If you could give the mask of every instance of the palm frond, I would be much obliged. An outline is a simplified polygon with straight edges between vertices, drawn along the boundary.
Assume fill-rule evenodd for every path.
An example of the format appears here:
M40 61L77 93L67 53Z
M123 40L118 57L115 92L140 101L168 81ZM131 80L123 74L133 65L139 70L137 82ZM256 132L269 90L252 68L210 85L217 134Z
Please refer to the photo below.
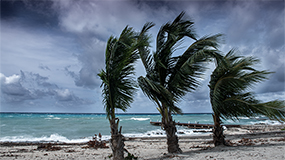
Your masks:
M167 105L168 110L174 113L181 113L181 109L174 105L173 99L173 95L163 86L159 83L145 77L140 76L138 79L138 82L140 87L145 95L157 105L160 110L164 109L163 108L162 105L163 103Z
M97 75L101 78L102 82L101 88L103 86L102 93L103 97L103 101L108 118L111 119L115 118L115 109L120 109L124 112L128 108L133 101L133 96L136 91L137 87L135 79L133 76L135 70L134 65L135 61L139 58L138 50L147 44L148 38L146 31L151 26L145 26L148 28L144 28L140 34L134 32L133 28L126 26L118 39L112 36L109 39L107 43L105 55L105 70L103 70Z
M209 61L211 58L222 57L216 49L210 49L212 48L210 47L215 48L218 46L219 38L223 35L220 34L209 37L204 37L200 39L195 42L180 56L175 65L171 71L171 75L169 79L168 87L177 98L184 96L187 92L190 92L195 90L199 85L198 77L199 79L206 69L204 61L205 62Z
M153 68L153 60L151 55L150 54L150 49L149 51L150 43L150 37L151 36L147 35L147 31L155 25L156 24L152 23L149 22L144 25L139 35L139 41L140 46L138 46L139 54L143 64L145 68L147 73L154 69Z
M256 99L252 93L246 91L248 90L258 83L267 79L267 76L273 72L265 71L259 71L253 68L253 65L259 62L259 60L253 57L245 57L236 55L235 50L230 50L226 55L223 61L220 61L217 65L211 76L210 85L209 83L210 91L210 98L212 106L213 112L225 119L238 119L239 116L245 116L249 117L262 114L270 118L284 121L285 112L285 108L284 101L277 100L264 103Z
M281 121L285 122L285 101L276 100L268 102L259 104L255 106L252 107L255 107L257 111L258 110L260 111L259 113L266 116L271 119L277 120L281 122Z
M196 40L196 35L193 28L193 22L189 20L184 20L183 17L185 13L183 12L171 23L169 22L162 26L159 31L157 36L157 40L156 51L153 56L154 58L155 64L154 68L159 71L159 76L161 80L161 82L165 84L165 81L168 76L167 71L172 64L171 58L173 53L179 45L176 45L185 37L189 37L195 40Z
M158 108L162 115L174 113L181 113L181 109L176 104L187 92L195 90L199 84L198 78L200 78L205 69L204 62L205 62L214 57L220 61L223 60L217 49L219 45L222 35L219 34L211 36L207 36L197 39L197 36L193 28L194 23L190 20L184 18L185 12L181 12L172 22L169 22L161 26L156 38L156 50L151 56L149 51L141 52L140 56L147 72L146 76L138 78L139 85L143 92L153 101L157 104ZM177 51L184 38L189 38L195 41L194 43L190 45L186 51L180 56L173 56L173 53Z

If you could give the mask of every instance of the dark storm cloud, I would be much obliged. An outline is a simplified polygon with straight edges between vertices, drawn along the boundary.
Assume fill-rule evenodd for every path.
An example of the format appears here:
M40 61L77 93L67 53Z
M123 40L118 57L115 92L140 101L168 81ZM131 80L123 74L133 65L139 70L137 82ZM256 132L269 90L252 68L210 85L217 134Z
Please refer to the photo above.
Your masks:
M54 6L55 9L58 9L60 22L60 27L67 32L77 35L77 41L82 47L81 52L75 55L82 64L82 68L78 72L74 71L70 71L65 69L70 76L74 78L74 83L78 86L86 88L93 89L100 86L100 81L97 74L104 66L105 45L107 40L108 40L109 36L113 35L117 36L125 26L130 24L130 21L139 21L141 25L145 21L141 21L140 17L134 8L130 3L123 2L109 1L55 1Z
M282 3L272 3L268 2L258 3L254 1L248 3L244 2L236 6L230 16L233 20L229 21L231 25L228 25L227 32L227 37L229 37L229 43L234 43L243 44L250 43L256 45L265 44L269 47L273 49L279 48L284 45L284 29L284 7L281 6Z
M41 99L47 97L53 98L59 103L64 102L62 103L66 103L68 102L73 104L76 105L91 104L91 101L85 100L78 97L71 91L69 89L65 89L61 88L55 84L51 83L48 82L49 78L47 77L42 76L39 74L34 73L30 72L26 72L20 71L22 72L18 75L14 75L6 77L6 76L1 73L1 91L5 101L9 103L21 102L29 100L34 100Z
M95 84L96 76L94 72L99 66L103 66L102 61L97 61L104 59L103 55L103 48L100 52L96 49L104 47L104 39L115 33L119 34L119 29L128 24L135 27L141 25L147 21L152 21L159 25L163 24L169 21L177 15L183 10L194 20L196 29L200 36L219 33L225 33L225 44L221 47L225 55L231 48L236 48L240 51L241 55L248 55L255 56L260 59L263 64L268 64L259 69L266 69L274 71L284 65L284 4L280 1L273 2L267 1L260 3L256 1L204 1L200 2L194 1L183 1L180 3L173 1L158 1L154 2L150 1L144 2L139 0L135 3L127 2L118 4L115 2L111 5L107 2L101 2L97 3L93 1L88 1L83 3L79 2L75 3L70 3L66 6L71 6L69 10L65 10L60 20L62 25L70 31L80 33L91 32L96 34L100 32L101 36L95 36L92 43L91 37L82 40L86 46L86 52L78 57L84 66L79 72L80 77L76 84L79 86L94 88ZM206 98L207 86L202 87L193 98L200 99ZM279 71L274 74L279 78L285 72ZM151 33L155 36L158 26L152 29ZM277 86L284 86L285 81L278 81ZM262 86L266 84L262 82L260 88L272 88ZM279 87L279 91L285 90L283 87ZM125 9L118 9L123 4ZM271 90L263 89L262 92L267 92ZM88 19L94 19L91 23ZM134 18L129 15L136 15ZM111 29L114 24L116 27ZM270 81L276 81L271 78ZM265 83L269 85L274 83ZM207 83L205 80L203 83Z
M217 1L213 1L208 4L198 3L195 4L197 8L195 11L201 10L195 17L199 23L195 23L198 31L211 31L214 33L225 33L225 44L222 45L221 50L226 54L231 48L235 48L239 51L241 55L258 57L261 61L261 64L256 65L255 68L259 70L267 70L275 72L274 74L270 75L268 80L257 85L255 89L258 93L274 92L279 91L284 91L284 83L285 85L284 76L284 65L285 61L284 52L285 47L284 42L285 35L284 30L284 1L219 1L219 5L217 5Z
M284 64L283 64L275 70L275 72L268 76L269 78L269 80L264 83L263 88L262 86L259 90L259 93L276 92L284 91L285 89L285 76L284 72L285 68Z
M1 63L2 67L1 82L2 88L1 93L6 102L18 102L42 100L49 98L59 106L77 106L94 103L87 100L91 98L98 102L97 106L102 108L100 82L97 73L104 68L105 50L107 40L112 35L117 37L126 25L133 27L138 32L146 22L153 22L157 25L148 32L152 35L152 51L155 51L155 38L160 26L172 20L182 11L186 11L186 16L194 20L194 27L199 37L221 33L225 34L225 41L220 48L222 52L226 54L232 48L239 50L241 55L258 57L262 62L255 67L260 70L267 70L276 72L269 76L269 80L259 84L253 89L259 93L264 93L269 97L282 99L285 81L284 74L284 52L285 48L284 41L284 1L280 0L272 1L257 1L253 0L245 1L143 1L108 1L86 0L82 1L72 0L54 0L32 1L28 0L22 1L1 1ZM194 92L186 95L179 105L186 112L211 112L208 96L208 85L211 72L214 68L214 64L207 64L208 68L201 80L201 86ZM156 112L155 107L147 108L153 104L139 91L135 98L134 107L129 110L133 112L143 112L147 110L151 112ZM137 77L145 74L143 66L137 63ZM187 46L189 42L185 40L183 46ZM20 70L29 71L16 74Z
M285 71L285 66L283 63L278 69L277 67L277 71L276 69L274 76L275 74L274 79L275 79L280 82L285 82L285 74L284 69ZM284 83L282 84L284 85ZM285 87L282 87L284 88L285 88Z
M15 0L7 1L1 1L1 19L11 22L15 22L19 25L22 25L26 27L36 28L41 27L42 29L46 29L49 27L56 27L58 23L57 15L55 11L51 9L52 3L53 5L52 1L39 1L31 0L33 1L27 0L23 1Z

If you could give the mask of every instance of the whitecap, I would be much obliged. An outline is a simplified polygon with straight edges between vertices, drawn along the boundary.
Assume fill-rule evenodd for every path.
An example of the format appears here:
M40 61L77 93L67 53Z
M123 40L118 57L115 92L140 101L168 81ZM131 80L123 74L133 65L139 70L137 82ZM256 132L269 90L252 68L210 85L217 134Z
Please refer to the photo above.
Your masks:
M78 139L69 139L65 137L58 134L52 134L49 136L34 137L30 136L10 136L2 137L0 138L0 142L55 142L72 143L85 143L92 139L92 137L86 137ZM102 141L104 137L105 138L104 136L102 139Z
M55 118L44 118L47 119L56 119L57 120L62 118L57 117L53 117Z
M283 124L278 121L274 120L263 120L265 121L251 122L251 124L259 124L272 125L279 125Z
M151 119L149 118L136 118L132 117L131 120L141 121L145 121Z
M212 130L210 129L184 129L180 128L182 129L178 129L176 133L178 137L191 136L206 135L210 135ZM144 133L125 133L124 136L127 137L166 137L166 134L164 130L160 129L155 129L157 130L151 130Z

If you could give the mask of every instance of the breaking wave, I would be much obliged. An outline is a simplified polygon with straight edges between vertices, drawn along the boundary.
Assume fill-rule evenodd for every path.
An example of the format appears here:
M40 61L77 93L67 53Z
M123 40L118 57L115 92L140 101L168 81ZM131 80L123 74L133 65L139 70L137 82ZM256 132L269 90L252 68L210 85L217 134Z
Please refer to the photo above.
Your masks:
M150 118L137 118L133 117L129 119L132 119L130 120L143 121L150 120Z

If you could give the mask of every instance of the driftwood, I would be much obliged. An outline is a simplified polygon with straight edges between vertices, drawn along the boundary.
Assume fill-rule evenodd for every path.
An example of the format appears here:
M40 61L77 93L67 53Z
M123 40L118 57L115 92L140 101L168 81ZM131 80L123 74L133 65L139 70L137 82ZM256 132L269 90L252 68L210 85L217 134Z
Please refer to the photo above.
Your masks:
M61 150L61 147L56 147L52 145L54 144L50 143L46 143L48 144L42 144L38 145L37 150L40 150L53 151Z

